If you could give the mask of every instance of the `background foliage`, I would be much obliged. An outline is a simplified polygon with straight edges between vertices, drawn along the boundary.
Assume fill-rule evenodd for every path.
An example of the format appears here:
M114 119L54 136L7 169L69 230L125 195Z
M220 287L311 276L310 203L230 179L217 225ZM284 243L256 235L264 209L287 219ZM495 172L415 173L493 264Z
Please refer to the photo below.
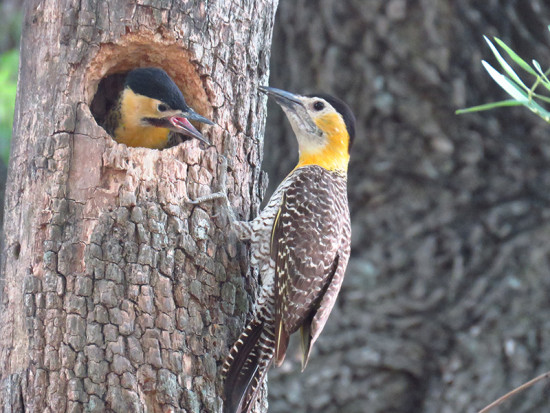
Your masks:
M496 69L483 59L482 64L492 78L512 98L496 102L483 104L468 108L457 110L457 114L462 114L493 109L502 107L519 106L524 106L550 124L550 113L544 106L550 103L550 98L547 94L550 89L549 70L544 71L540 63L534 58L530 64L526 61L500 39L495 36L494 41L499 47L498 49L489 38L484 37L501 68ZM528 80L524 81L522 77L528 76ZM522 76L518 75L518 70ZM512 65L516 67L515 71Z
M21 13L22 3L20 0L3 0L0 4L0 207L0 228L3 223L3 212L5 185L10 148L14 111L17 79L18 73L19 45L21 32L22 12Z
M17 86L17 78L19 58L19 52L15 48L4 53L0 54L0 156L5 164L8 164L11 136L12 132L15 103L15 99Z

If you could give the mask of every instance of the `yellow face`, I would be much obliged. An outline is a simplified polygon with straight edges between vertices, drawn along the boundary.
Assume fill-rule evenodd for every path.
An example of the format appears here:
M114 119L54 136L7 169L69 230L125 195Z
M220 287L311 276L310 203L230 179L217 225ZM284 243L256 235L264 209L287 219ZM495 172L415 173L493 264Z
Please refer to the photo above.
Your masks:
M307 114L301 111L299 120L297 116L288 116L296 134L299 145L300 156L297 167L308 165L318 165L328 170L347 171L349 160L349 136L346 125L341 115L327 102L320 98L315 98L302 97L302 101ZM304 116L310 116L304 121Z
M164 147L168 141L170 130L166 128L154 126L144 121L144 118L160 119L179 112L172 110L158 100L134 93L131 89L127 88L123 91L121 98L121 117L119 125L115 130L115 137L117 141L131 147L144 147L156 149L160 149Z

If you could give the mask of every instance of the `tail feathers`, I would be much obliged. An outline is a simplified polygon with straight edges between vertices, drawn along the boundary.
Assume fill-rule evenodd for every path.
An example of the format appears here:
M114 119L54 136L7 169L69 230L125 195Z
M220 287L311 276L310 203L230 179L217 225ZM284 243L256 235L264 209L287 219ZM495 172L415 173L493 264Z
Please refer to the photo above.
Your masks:
M311 353L312 347L322 329L334 302L336 295L328 296L327 293L329 288L332 284L335 275L338 268L339 256L337 255L333 264L332 270L322 290L313 305L312 310L304 320L300 328L301 338L302 360L302 372L305 370ZM318 313L323 303L332 299L332 303L330 306L325 318L322 322L316 321L316 319L323 318L323 313Z
M302 357L302 366L301 371L303 372L307 365L312 347L312 332L311 325L313 318L313 314L311 314L301 327L300 330L301 341Z
M224 407L224 413L248 413L253 407L262 383L272 361L274 350L274 334L262 321L252 320L247 326L231 350L222 369L222 373L225 378L224 391L225 400Z
M281 366L285 358L290 336L286 331L283 324L282 320L279 320L277 324L277 330L275 350L275 364L278 368Z

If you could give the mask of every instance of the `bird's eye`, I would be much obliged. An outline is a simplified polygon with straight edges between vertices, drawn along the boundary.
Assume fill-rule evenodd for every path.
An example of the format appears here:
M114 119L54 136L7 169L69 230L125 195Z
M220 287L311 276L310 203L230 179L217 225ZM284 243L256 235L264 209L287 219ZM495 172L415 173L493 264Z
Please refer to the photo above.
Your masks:
M325 107L324 103L320 101L316 101L313 106L313 107L316 111L320 111L324 109Z
M168 109L167 105L161 103L161 104L158 105L157 108L159 112L163 112L168 110Z

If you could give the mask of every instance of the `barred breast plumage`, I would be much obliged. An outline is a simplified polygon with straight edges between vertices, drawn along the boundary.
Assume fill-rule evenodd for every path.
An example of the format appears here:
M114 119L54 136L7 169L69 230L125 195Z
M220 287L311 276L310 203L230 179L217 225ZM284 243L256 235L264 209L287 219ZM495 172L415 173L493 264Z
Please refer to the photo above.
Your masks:
M227 381L235 364L235 359L249 336L258 335L258 345L239 372L242 377L246 377L246 365L257 363L257 372L252 379L254 383L250 392L250 400L244 400L244 405L251 403L261 381L274 356L278 366L284 359L290 335L300 328L304 329L303 339L304 355L303 367L305 367L312 346L323 328L340 289L350 253L351 232L346 187L346 174L328 171L318 166L305 166L294 170L275 191L268 204L257 218L249 222L239 222L234 225L241 240L251 240L251 264L259 268L262 283L252 320L232 349L223 369Z
M224 412L229 413L248 413L253 407L263 380L272 362L280 365L285 357L290 335L300 329L302 341L302 370L306 366L312 347L322 330L334 305L343 280L350 253L351 233L346 184L350 145L354 135L354 119L348 107L338 99L325 95L301 96L271 88L261 88L273 97L284 109L296 135L300 150L299 164L281 183L260 215L251 222L234 222L233 227L241 240L249 240L251 244L251 265L259 269L261 287L251 319L231 350L221 371L225 377L224 398Z

